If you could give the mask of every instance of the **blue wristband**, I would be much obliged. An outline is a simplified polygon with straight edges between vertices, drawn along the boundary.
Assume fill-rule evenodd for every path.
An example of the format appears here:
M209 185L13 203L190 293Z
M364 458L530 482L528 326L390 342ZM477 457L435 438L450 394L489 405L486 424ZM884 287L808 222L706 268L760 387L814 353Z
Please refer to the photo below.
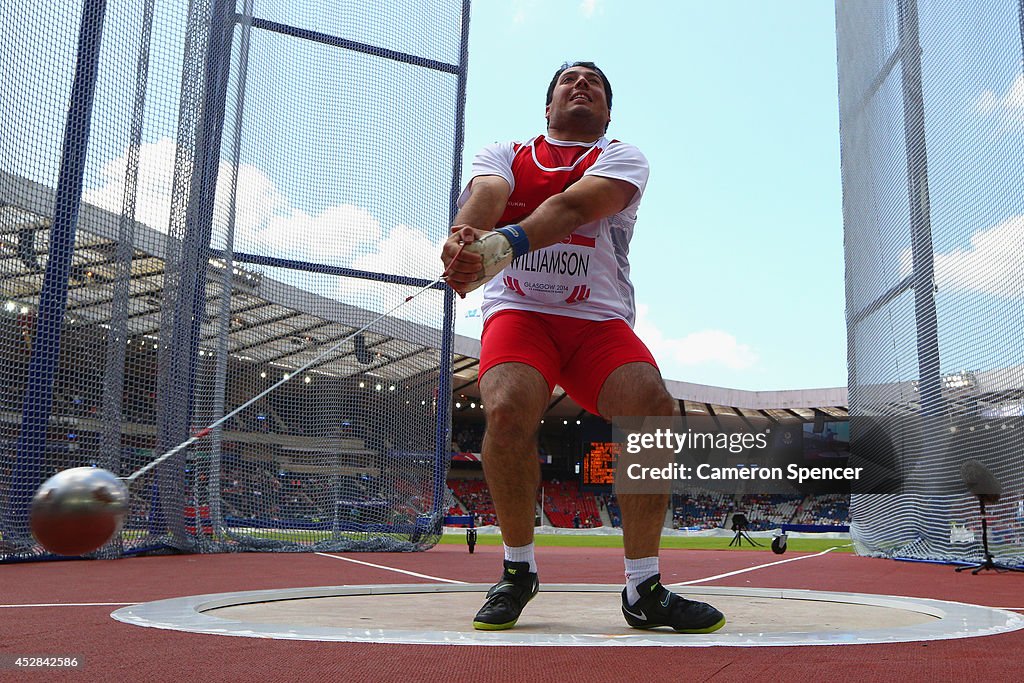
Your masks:
M529 252L530 248L529 240L525 232L521 226L514 224L495 229L496 231L504 235L507 239L512 247L514 255L517 258Z

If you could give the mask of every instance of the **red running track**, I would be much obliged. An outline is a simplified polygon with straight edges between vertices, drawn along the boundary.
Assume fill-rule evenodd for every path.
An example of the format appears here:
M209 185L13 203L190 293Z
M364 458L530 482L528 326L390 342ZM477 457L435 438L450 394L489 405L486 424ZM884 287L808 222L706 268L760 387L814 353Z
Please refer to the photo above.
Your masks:
M260 554L253 553L135 558L107 561L68 561L0 565L0 653L26 655L76 655L84 659L83 668L66 672L0 670L0 680L149 681L216 681L265 680L477 682L496 681L744 681L875 681L1022 680L1020 657L1024 649L1024 631L977 638L902 644L752 648L618 648L414 646L288 641L184 633L132 626L112 620L110 613L124 604L206 593L313 586L432 582L427 579L314 554ZM663 550L661 565L665 583L688 581L806 555L806 559L760 569L701 584L727 586L793 588L870 593L929 598L1024 610L1024 574L956 574L951 567L858 557L848 553L774 555L757 551L733 550L708 551ZM480 546L470 555L463 546L442 545L422 554L354 553L343 557L432 576L474 583L493 583L500 570L500 547ZM539 573L543 583L618 583L622 581L621 549L538 548ZM469 621L471 614L452 613L452 623Z

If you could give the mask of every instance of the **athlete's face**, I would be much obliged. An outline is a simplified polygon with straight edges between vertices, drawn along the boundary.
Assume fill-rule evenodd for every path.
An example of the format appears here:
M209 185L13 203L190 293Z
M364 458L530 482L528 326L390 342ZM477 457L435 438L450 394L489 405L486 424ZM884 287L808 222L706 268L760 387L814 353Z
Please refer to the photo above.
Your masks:
M559 75L552 93L552 99L545 109L550 129L595 128L600 134L605 131L610 120L610 113L602 78L596 71L582 66L569 67Z

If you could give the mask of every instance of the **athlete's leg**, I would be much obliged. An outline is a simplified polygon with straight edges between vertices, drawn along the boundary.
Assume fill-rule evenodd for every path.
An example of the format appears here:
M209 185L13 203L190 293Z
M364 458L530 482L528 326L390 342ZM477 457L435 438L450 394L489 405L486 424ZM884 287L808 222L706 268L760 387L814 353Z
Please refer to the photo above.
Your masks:
M598 397L598 408L602 416L608 418L632 416L672 416L675 409L675 402L671 397L657 368L647 362L633 362L621 366L612 372L604 383ZM636 559L657 556L669 498L668 494L629 494L617 496L622 515L623 539L626 559Z
M721 612L707 604L689 600L668 591L660 582L659 553L660 539L669 497L667 493L618 495L618 500L622 514L627 584L622 594L622 613L628 624L635 628L645 629L667 626L684 633L709 633L722 628L726 621ZM599 409L604 417L633 416L669 417L674 413L675 402L668 393L656 366L646 363L629 363L614 370L603 385L598 400Z
M496 510L504 544L511 547L524 546L533 542L536 498L540 480L540 469L537 454L537 437L540 420L546 408L550 394L548 382L538 370L526 364L510 362L489 368L480 381L481 398L485 407L486 423L482 457L485 475Z
M495 507L505 548L502 577L488 592L485 602L474 618L473 627L480 630L504 630L516 624L525 606L539 591L539 583L533 548L535 502L540 478L540 469L537 454L537 430L552 389L540 371L522 362L506 362L488 368L479 382L487 421L482 450L485 475Z
M535 502L540 478L537 444L538 427L558 374L558 350L541 317L525 311L503 311L492 316L485 324L481 340L480 389L487 421L482 450L484 471L497 514L505 549L502 578L489 590L484 604L473 619L474 628L482 630L503 630L514 626L527 603L538 593L539 585L533 543Z

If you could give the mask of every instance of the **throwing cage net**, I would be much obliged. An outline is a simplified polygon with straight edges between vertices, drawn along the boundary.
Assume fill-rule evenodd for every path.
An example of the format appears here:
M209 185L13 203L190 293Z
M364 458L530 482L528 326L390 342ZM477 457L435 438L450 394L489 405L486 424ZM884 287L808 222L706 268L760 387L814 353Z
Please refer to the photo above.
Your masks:
M836 3L841 117L851 429L856 433L858 417L882 426L899 457L903 482L900 493L851 496L852 533L859 553L915 559L960 562L983 560L979 500L971 494L962 467L972 460L985 468L1003 491L998 503L987 505L991 553L1004 564L1024 564L1024 226L1024 73L1022 69L1024 10L1018 0L951 1L875 0Z
M29 503L39 484L59 470L93 464L126 478L288 375L288 381L131 483L131 512L119 537L98 552L105 557L164 550L188 551L423 550L437 542L448 505L446 479L449 459L452 293L434 282L460 182L469 0L419 2L203 0L183 2L81 0L57 5L11 0L0 17L0 55L6 67L0 90L8 114L0 129L0 560L32 559L44 553L29 534ZM403 304L356 336L354 331Z

